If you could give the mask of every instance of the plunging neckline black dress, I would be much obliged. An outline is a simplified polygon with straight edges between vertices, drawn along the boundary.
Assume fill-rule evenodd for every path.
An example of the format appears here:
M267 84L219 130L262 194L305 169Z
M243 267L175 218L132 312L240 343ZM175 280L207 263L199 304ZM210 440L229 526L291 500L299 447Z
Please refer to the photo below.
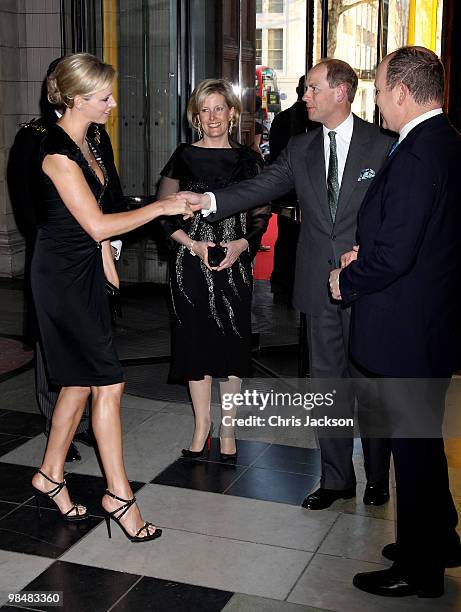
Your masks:
M81 226L66 207L53 183L45 173L41 172L41 195L40 220L31 269L31 282L39 329L40 340L50 382L54 386L104 386L124 381L122 369L113 345L110 313L104 286L105 282L101 246ZM41 145L40 164L47 155L57 154L65 155L79 166L96 200L100 204L108 183L107 173L101 159L96 143L87 140L104 175L103 185L84 157L79 147L58 124L49 130Z

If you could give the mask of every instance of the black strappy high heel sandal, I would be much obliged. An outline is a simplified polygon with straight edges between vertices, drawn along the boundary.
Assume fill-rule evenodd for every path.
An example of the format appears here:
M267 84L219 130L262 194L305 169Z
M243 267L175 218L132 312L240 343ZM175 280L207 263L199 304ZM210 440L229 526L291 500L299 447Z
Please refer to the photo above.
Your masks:
M144 524L137 532L134 536L128 533L125 528L121 523L120 520L126 513L132 505L136 503L136 498L134 497L128 500L119 497L115 495L108 490L106 490L106 495L118 501L123 502L123 505L116 509L110 512L104 509L103 508L108 532L108 537L111 538L111 526L110 522L112 518L117 523L127 538L132 542L144 542L153 540L159 538L162 534L162 529L155 527L152 523L146 522ZM149 526L156 528L153 533L149 533ZM147 531L145 536L140 535L143 530ZM115 515L120 512L118 516Z
M206 438L203 446L201 450L197 451L193 451L189 449L182 449L181 453L183 457L190 458L200 458L204 457L208 455L211 449L211 440L214 426L212 422L210 426L209 432Z
M61 492L63 488L67 486L65 479L61 482L57 482L48 477L45 473L40 470L36 471L48 481L56 486L49 491L45 492L41 491L32 485L39 518L42 519L42 515L40 503L40 497L54 500L54 498ZM63 513L59 508L55 502L56 505L63 520L70 522L74 522L81 521L89 517L87 509L84 513L80 513L79 504L72 502L72 506L67 512ZM74 510L76 514L69 514Z

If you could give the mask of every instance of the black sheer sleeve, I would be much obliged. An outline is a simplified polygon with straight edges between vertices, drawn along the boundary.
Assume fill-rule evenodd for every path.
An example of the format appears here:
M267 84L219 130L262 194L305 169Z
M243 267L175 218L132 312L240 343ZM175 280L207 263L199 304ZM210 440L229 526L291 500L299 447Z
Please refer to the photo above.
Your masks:
M182 145L179 145L170 158L160 173L161 178L157 193L157 201L179 191L180 189L180 179L183 174L183 163L181 157ZM173 233L182 228L181 216L171 216L169 217L162 217L158 221L166 238L170 238Z
M271 205L264 205L266 206L257 207L248 211L246 215L246 232L245 237L249 244L249 248L252 259L255 257L261 244L262 238L267 229L271 215Z

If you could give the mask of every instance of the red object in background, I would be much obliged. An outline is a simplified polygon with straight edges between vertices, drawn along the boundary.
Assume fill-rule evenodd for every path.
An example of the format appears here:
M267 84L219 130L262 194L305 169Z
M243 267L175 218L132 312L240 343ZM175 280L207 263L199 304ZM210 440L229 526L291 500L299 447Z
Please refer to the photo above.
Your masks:
M271 247L269 251L258 251L254 263L253 276L255 280L269 280L273 269L274 251L274 245L277 238L277 216L272 213L266 233L263 236L261 243L263 245L267 245Z

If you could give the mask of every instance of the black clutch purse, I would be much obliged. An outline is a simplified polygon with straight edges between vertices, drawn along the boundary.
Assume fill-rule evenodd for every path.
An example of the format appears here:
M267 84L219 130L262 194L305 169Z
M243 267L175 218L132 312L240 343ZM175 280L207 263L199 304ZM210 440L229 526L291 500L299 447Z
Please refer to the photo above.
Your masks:
M121 301L121 297L120 290L106 279L105 282L105 292L108 299L112 322L115 325L117 317L122 317Z
M223 260L226 256L226 250L222 247L218 245L212 247L208 246L208 262L211 267L218 267Z

